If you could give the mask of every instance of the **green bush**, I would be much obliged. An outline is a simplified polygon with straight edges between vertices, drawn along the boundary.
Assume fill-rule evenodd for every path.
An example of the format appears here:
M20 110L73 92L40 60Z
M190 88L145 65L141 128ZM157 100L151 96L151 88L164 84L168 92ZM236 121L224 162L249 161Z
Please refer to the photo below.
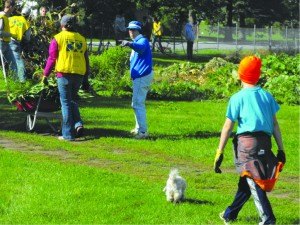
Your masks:
M129 68L129 60L128 62L129 55L128 51L121 47L112 47L105 51L101 55L95 56L90 56L91 75L92 81L91 83L94 89L98 94L108 96L115 95L113 96L128 95L129 83L130 79L128 74Z
M187 62L180 63L176 63L168 67L154 67L154 80L148 97L158 99L185 100L193 100L197 99L206 100L226 100L241 88L241 83L238 77L237 69L239 65L229 62L222 58L217 57L212 59L204 65L203 64ZM258 84L271 93L279 103L290 104L299 104L299 95L300 91L299 82L300 67L299 63L300 59L300 54L294 56L290 56L286 54L272 54L261 56L263 64L261 78ZM99 94L107 96L129 96L131 93L131 85L128 64L128 52L121 48L112 48L101 55L91 57L91 65L94 76L93 87Z

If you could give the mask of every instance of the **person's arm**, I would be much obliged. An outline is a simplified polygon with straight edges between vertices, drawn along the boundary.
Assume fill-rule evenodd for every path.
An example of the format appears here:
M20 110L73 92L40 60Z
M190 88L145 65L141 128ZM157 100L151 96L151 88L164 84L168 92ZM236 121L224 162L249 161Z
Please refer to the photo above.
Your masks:
M222 151L223 153L225 148L225 147L230 136L234 126L234 121L233 123L230 119L226 118L225 122L222 129L219 143L218 150Z
M49 76L54 66L55 66L56 60L58 57L58 45L55 39L53 39L50 44L49 49L49 56L47 60L46 65L44 69L44 76L47 77Z
M29 29L25 31L24 36L25 41L29 42L31 37L31 28L29 28Z
M274 128L273 135L275 139L276 143L278 147L278 150L282 150L283 151L284 149L282 139L281 133L278 121L277 120L276 116L275 114L273 118Z
M90 87L89 81L88 79L90 74L90 70L89 61L88 51L86 51L84 55L86 64L86 72L83 78L81 88L82 90L89 91Z
M0 19L0 38L2 38L11 37L11 33L7 32L4 31L4 20L2 19Z
M282 138L280 129L279 124L277 120L276 115L274 115L273 120L274 128L273 135L275 139L278 149L277 157L279 161L285 164L286 160L286 158L284 150Z
M147 46L145 41L140 39L138 42L131 42L128 46L134 50L135 51L139 53L143 53L145 50Z
M228 140L232 131L234 127L234 122L232 121L228 118L226 118L225 122L222 129L220 139L218 148L216 152L214 163L214 169L216 173L221 173L220 167L223 160L223 153Z

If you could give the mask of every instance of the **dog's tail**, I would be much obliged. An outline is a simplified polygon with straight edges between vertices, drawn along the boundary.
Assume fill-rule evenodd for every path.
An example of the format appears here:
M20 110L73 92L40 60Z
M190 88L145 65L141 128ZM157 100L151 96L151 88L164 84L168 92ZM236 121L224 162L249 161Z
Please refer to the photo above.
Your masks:
M179 173L178 169L174 168L175 169L171 169L169 176L171 179L175 179L179 174Z

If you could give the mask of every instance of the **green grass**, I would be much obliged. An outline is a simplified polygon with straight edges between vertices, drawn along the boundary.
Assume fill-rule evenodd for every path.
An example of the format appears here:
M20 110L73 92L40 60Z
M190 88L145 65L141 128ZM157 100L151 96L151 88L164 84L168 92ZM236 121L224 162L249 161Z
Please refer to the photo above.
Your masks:
M61 142L53 135L48 133L50 129L44 122L38 121L35 133L26 132L24 123L25 113L17 112L15 108L8 103L2 90L0 97L0 223L7 224L222 224L217 215L231 203L235 193L238 177L234 169L230 142L226 147L225 158L222 166L223 174L215 174L212 167L215 152L224 118L227 102L191 102L147 101L149 129L152 136L147 140L133 140L128 131L134 126L134 118L129 99L94 98L83 100L81 104L81 111L86 129L86 138L76 142ZM269 196L278 224L299 224L299 106L283 106L278 114L287 156L287 163L274 190ZM181 204L175 205L166 202L163 190L169 171L172 167L177 167L188 182L187 201ZM258 216L252 198L241 211L238 220L235 224L258 224Z

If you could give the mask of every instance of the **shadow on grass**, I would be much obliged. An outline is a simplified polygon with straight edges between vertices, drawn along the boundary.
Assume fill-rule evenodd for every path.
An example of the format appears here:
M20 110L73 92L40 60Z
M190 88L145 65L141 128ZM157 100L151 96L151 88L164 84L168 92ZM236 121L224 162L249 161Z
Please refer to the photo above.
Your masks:
M200 131L198 131L193 134L179 135L181 134L175 135L170 135L166 134L160 135L154 135L149 137L150 140L154 140L155 141L161 139L177 140L184 139L196 139L200 138L203 139L216 137L220 137L220 133L218 132Z
M106 137L127 138L133 138L132 133L131 135L129 131L113 129L101 128L94 128L90 129L85 129L84 136L85 134L85 140L89 140L98 139L102 137ZM151 141L155 141L163 139L170 140L194 139L197 138L204 138L219 137L221 133L215 132L198 131L194 134L182 135L167 135L169 134L161 135L150 135L149 138L148 138L144 140Z
M131 106L131 101L130 97L118 98L107 97L95 96L95 97L87 99L80 99L79 102L79 107L87 107L92 108L90 107L97 108L130 108Z
M214 205L212 202L204 200L200 200L196 199L187 198L182 202L192 204L207 205Z

